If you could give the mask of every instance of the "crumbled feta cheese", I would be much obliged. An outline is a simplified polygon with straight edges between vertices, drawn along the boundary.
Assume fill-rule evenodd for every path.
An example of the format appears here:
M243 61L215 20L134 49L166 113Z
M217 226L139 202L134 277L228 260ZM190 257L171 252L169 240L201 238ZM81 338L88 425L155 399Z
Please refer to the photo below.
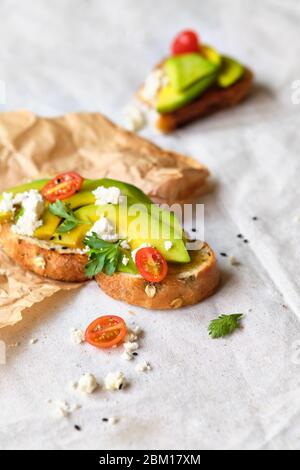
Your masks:
M97 380L96 379L94 375L89 373L86 373L79 379L77 388L80 391L87 394L90 394L94 392L98 386Z
M123 249L128 249L129 251L130 247L130 246L127 240L122 240L120 244L120 247Z
M126 352L133 352L137 350L138 348L139 350L139 344L136 342L124 342L123 345Z
M46 266L46 262L44 258L42 257L44 256L39 255L34 258L34 262L35 266L42 269L43 270L44 270Z
M134 262L135 262L136 253L142 248L151 247L151 244L150 244L146 242L143 243L137 248L131 252L131 255Z
M128 257L124 255L122 259L122 264L125 266L127 266L129 261L129 258Z
M74 344L80 344L84 342L85 341L85 337L84 333L82 329L72 329L71 332L71 338Z
M129 130L133 132L135 132L141 130L146 124L146 118L145 114L139 107L135 106L131 106L125 110L125 127Z
M31 343L32 345L37 343L38 341L38 339L34 338L33 337L30 341L30 345Z
M132 331L135 335L140 336L143 332L142 328L138 325L134 325L130 327L130 331Z
M137 334L136 336L133 332L129 331L128 331L126 335L124 340L124 344L126 344L128 342L134 342L138 339Z
M0 203L0 212L1 212L5 213L14 212L14 205L13 200L14 196L13 193L2 192L2 199Z
M168 240L164 242L165 248L168 252L172 247L173 245L172 241Z
M60 417L66 417L70 415L73 411L75 411L81 407L81 405L77 404L72 405L72 406L67 402L63 400L57 402L57 412L58 412ZM48 400L48 403L52 403L52 400Z
M162 68L158 68L150 73L148 77L146 79L143 87L141 91L142 96L145 100L150 101L155 100L160 89L168 84L168 78L166 72Z
M132 352L124 351L125 352L121 355L122 359L127 360L125 361L129 361L132 360L134 356L133 356Z
M95 196L95 204L97 205L114 204L119 204L120 196L121 196L121 192L119 188L113 186L108 188L105 188L104 186L100 186L93 191L93 195Z
M135 368L137 372L145 372L151 370L151 366L148 362L144 361L142 362L138 364L137 364L136 368Z
M155 286L151 284L147 284L145 288L145 291L146 295L150 298L154 298L156 294L156 288Z
M118 240L118 235L116 234L114 225L105 217L102 215L99 220L97 220L93 226L87 234L88 237L94 233L102 239L106 241L113 242L114 242Z
M111 425L113 425L117 424L119 420L118 418L113 416L112 418L111 416L108 420L108 423Z
M106 377L105 378L105 389L109 391L120 390L126 386L126 380L124 374L121 372L117 372L115 373L108 373Z
M29 191L22 193L17 194L13 201L14 205L19 203L23 209L23 214L19 217L17 221L12 227L12 231L20 235L33 236L35 230L42 225L42 220L40 220L43 213L44 207L44 202L42 197L40 193L36 190L29 190Z

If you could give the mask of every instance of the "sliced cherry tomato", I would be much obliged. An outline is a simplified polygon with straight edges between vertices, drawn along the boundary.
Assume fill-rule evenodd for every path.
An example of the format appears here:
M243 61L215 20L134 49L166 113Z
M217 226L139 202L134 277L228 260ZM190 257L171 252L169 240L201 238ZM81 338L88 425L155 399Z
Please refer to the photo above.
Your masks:
M137 251L135 259L136 265L139 272L143 278L150 282L159 282L163 280L166 276L168 271L168 266L166 261L162 254L156 249L151 247L145 247Z
M199 52L199 46L200 42L199 37L194 31L190 30L186 30L181 32L175 37L175 38L172 43L171 50L173 55L183 54L188 53L195 52Z
M43 197L50 202L54 202L58 199L62 200L67 198L71 196L75 193L79 191L81 187L83 182L83 178L79 174L75 172L67 172L57 176L45 185L41 191Z
M101 348L111 348L114 346L119 344L124 338L127 332L126 325L123 319L117 316L111 315L100 317L93 321L88 327L85 333L85 340L90 344L96 347Z

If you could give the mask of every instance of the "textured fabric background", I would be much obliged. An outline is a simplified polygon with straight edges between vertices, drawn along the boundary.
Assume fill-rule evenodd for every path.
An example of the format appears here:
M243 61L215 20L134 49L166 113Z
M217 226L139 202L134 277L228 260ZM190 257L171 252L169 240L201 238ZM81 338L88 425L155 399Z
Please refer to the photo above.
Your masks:
M6 104L0 106L2 110L26 108L42 115L55 115L70 111L100 111L122 124L122 110L151 67L164 55L174 34L181 28L197 28L205 41L249 64L256 71L256 85L252 99L231 111L220 113L165 138L149 130L143 133L163 146L197 157L210 168L216 180L216 190L204 199L206 238L216 251L234 255L240 262L240 266L230 266L227 258L219 257L223 281L217 294L200 305L176 312L152 312L131 308L136 314L130 315L127 306L109 299L92 282L77 292L56 295L28 312L24 321L15 327L0 332L0 338L10 345L20 341L20 347L7 347L7 365L0 365L0 448L101 449L182 449L221 448L300 449L300 344L299 245L300 223L294 219L300 215L299 199L300 105L292 104L292 81L300 79L299 2L272 0L175 1L117 0L111 1L55 0L50 2L26 1L2 1L0 7L1 24L0 77L6 84ZM132 364L122 361L119 350L103 353L86 346L75 346L69 339L71 327L85 327L95 316L114 312L141 325L146 330L138 358ZM126 390L112 394L100 390L89 398L69 390L68 383L91 371L101 380L107 372L122 369L132 385ZM210 340L206 325L219 313L245 312L242 330L227 339ZM65 420L55 417L56 399L83 406ZM135 373L135 366L141 359L150 360L154 370L144 374ZM113 427L102 421L102 417L119 416L121 421ZM248 245L236 237L240 232L249 240ZM29 344L31 337L39 340L35 345ZM81 432L74 430L74 423L82 427Z

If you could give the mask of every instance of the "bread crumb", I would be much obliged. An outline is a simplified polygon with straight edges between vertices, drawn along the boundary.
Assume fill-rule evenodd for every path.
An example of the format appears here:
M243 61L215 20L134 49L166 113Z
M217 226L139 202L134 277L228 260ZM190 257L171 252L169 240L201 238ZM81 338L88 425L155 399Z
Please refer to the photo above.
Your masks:
M175 299L170 303L172 304L170 304L173 309L180 308L183 304L183 300L181 298L177 298Z
M236 256L231 256L233 255L229 256L229 262L231 265L236 266L240 264L238 260L234 257Z

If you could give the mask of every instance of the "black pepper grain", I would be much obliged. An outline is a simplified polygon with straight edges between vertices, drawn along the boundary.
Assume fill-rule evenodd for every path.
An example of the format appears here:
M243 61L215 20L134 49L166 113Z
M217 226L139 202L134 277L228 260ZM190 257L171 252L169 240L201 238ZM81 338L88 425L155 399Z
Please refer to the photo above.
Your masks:
M108 418L102 418L103 423L104 422L108 422Z
M244 239L244 243L248 243L249 241L246 239Z
M223 257L227 257L227 253L223 252L222 252L219 254Z
M81 431L81 427L78 425L74 425L74 429L78 430L76 431Z
M238 238L243 238L243 235L242 234L238 234L237 237Z

